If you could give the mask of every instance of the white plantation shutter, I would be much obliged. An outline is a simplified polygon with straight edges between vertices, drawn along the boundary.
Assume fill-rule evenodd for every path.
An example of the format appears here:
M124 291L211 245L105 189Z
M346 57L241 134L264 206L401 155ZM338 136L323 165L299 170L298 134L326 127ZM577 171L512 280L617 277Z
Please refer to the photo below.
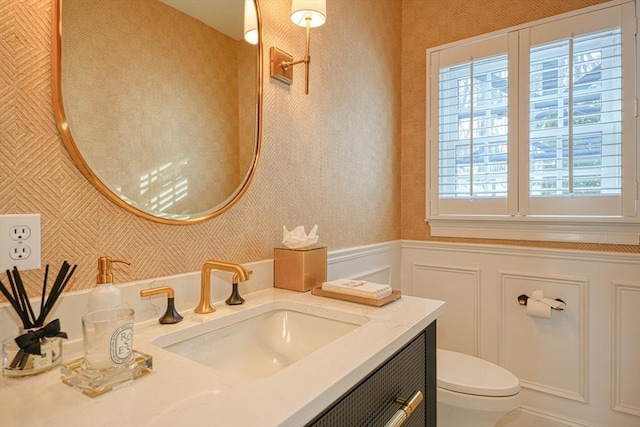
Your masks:
M530 34L525 30L519 46L529 52L528 115L528 160L526 168L528 172L528 199L521 203L520 213L526 215L623 216L623 177L622 172L623 140L633 141L635 135L624 135L623 110L623 87L635 87L634 75L623 70L622 16L620 8L611 8L604 11L568 18L532 28ZM633 103L629 103L626 108L633 109ZM631 38L626 44L634 45Z
M442 198L507 197L507 152L507 114L508 110L507 75L507 54L475 60L452 67L440 68L439 147L439 193Z
M636 3L632 1L609 6L603 5L437 48L427 50L429 175L427 213L433 235L509 238L508 233L500 231L507 223L520 224L528 230L524 238L582 240L581 233L587 241L610 242L609 229L589 230L601 224L610 224L620 241L638 242L638 166L639 162L637 103L639 83L637 57L640 51L636 43ZM538 235L532 224L553 224ZM461 231L450 221L458 221Z
M431 188L438 197L437 209L441 213L446 214L464 211L468 212L502 214L508 214L509 180L509 93L514 87L509 78L509 44L518 41L513 35L506 35L466 45L462 48L441 51L432 57L432 72L437 73L437 78L431 80L430 88L438 95L438 107L432 111L432 129L437 146L432 145L431 156L437 156L439 166L431 171L438 183L437 188Z

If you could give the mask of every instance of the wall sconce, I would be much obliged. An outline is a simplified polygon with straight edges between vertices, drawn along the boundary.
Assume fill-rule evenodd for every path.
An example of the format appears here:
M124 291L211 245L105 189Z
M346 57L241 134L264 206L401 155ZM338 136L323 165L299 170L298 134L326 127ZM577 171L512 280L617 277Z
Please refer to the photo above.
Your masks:
M326 20L326 0L292 0L292 9L290 18L293 23L299 26L306 28L306 51L305 56L302 60L293 61L293 57L285 52L276 47L271 47L270 52L271 65L270 70L270 77L289 85L293 84L293 66L301 63L305 63L305 94L309 94L309 73L310 55L309 51L310 39L310 28L318 27L324 24Z
M256 6L254 0L245 0L244 17L244 38L246 42L253 45L257 45L258 41L257 18Z

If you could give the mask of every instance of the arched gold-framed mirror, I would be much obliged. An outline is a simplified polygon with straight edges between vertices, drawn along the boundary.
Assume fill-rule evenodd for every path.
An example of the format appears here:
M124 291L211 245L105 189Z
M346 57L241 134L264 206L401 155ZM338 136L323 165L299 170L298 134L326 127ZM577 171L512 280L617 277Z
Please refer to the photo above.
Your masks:
M241 198L252 181L260 155L262 112L262 48L260 0L53 0L52 58L53 62L53 98L55 118L63 143L79 170L101 193L118 206L145 219L167 224L190 224L205 221L227 210ZM244 33L253 28L257 29L258 39L255 45L244 40ZM209 11L205 5L223 8Z

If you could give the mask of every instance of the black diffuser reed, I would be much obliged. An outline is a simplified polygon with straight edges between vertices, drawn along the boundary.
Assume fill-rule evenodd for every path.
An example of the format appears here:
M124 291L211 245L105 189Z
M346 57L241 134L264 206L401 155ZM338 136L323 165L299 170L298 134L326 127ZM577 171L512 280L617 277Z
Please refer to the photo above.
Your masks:
M67 338L67 334L60 331L59 319L55 319L45 326L45 320L67 285L77 266L71 267L68 262L64 261L47 297L47 282L50 265L46 265L42 289L39 313L37 317L27 295L19 270L15 267L11 270L6 270L7 277L10 286L10 290L0 280L0 291L13 307L21 321L26 333L17 337L15 341L20 349L10 365L11 369L25 369L29 354L40 354L40 340L45 337L58 337Z

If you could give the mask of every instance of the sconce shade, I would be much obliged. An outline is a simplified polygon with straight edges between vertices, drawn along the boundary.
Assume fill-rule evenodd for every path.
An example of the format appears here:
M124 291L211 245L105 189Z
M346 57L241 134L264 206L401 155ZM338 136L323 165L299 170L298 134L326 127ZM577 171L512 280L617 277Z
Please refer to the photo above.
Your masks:
M311 58L310 55L310 29L314 27L318 27L322 25L326 22L326 0L292 0L292 9L290 18L293 23L306 29L306 49L304 58L299 60L294 61L292 56L275 47L271 47L270 52L271 67L270 72L271 79L272 78L289 85L293 84L293 71L291 67L300 64L305 64L305 93L309 94L309 67Z
M324 24L326 20L326 0L292 0L291 21L295 24L302 27L306 27L307 24L306 17L311 16L310 25L311 28L318 27Z
M258 41L257 18L256 8L254 0L245 0L244 19L244 38L246 42L253 45L257 45Z

